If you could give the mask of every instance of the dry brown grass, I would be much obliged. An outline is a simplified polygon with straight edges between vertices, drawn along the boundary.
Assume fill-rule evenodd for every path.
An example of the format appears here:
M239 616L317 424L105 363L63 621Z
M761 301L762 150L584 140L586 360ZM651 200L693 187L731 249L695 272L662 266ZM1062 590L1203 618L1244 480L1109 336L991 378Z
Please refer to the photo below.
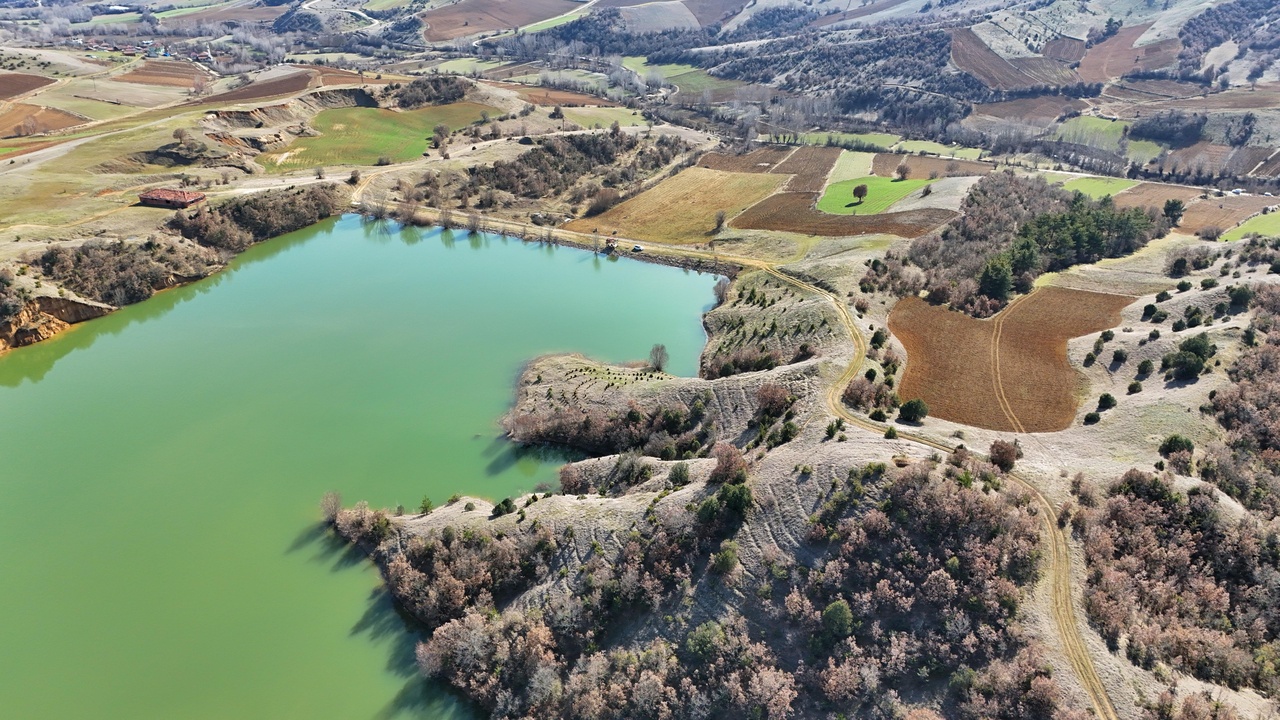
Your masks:
M1034 124L1046 125L1054 121L1065 112L1082 110L1088 106L1084 101L1060 96L1041 96L1008 101L976 105L974 109L974 113L1007 120L1019 120Z
M975 161L942 157L880 153L873 158L872 170L873 174L882 177L893 177L899 164L905 162L909 168L910 178L916 179L929 178L934 172L940 177L950 177L984 175L989 173L995 168L991 164Z
M1165 202L1171 199L1181 200L1185 203L1189 203L1204 191L1184 186L1155 183L1141 183L1115 195L1113 199L1116 205L1121 208L1140 207L1153 207L1162 210Z
M20 96L55 82L53 79L37 75L22 73L0 73L0 100L6 100Z
M826 188L828 176L843 151L839 148L806 146L798 148L788 157L773 168L770 172L777 174L789 174L793 176L784 189L793 192L809 192L820 193Z
M688 244L704 242L711 238L717 212L722 211L731 217L777 190L788 179L781 175L761 173L731 173L694 166L596 217L576 220L566 225L567 229L579 232L621 237L670 244Z
M771 172L775 166L782 162L795 150L791 147L773 146L765 146L748 153L740 155L717 153L709 153L703 156L698 163L699 167L727 172L758 173Z
M924 209L868 215L835 215L818 211L815 207L819 194L804 192L781 192L773 195L750 207L730 223L734 228L791 232L832 237L843 237L870 234L889 234L909 238L918 237L934 230L956 217L957 213L942 209Z
M440 42L471 35L509 29L539 22L580 8L582 4L566 0L463 0L457 3L425 12L420 17L428 26L425 32L425 39L429 42Z
M0 113L0 137L4 138L56 131L85 123L86 119L58 109L34 105L20 103L11 105L8 109Z
M929 407L931 415L956 422L1001 431L1026 432L1051 432L1069 428L1075 417L1082 377L1067 361L1067 340L1115 326L1120 322L1120 310L1134 300L1129 297L1046 286L1020 299L990 320L979 320L909 296L895 306L889 317L890 330L902 341L909 358L899 391L903 399L922 398Z
M1086 50L1086 44L1084 40L1067 37L1060 37L1049 41L1043 46L1042 54L1046 57L1069 63L1080 61L1084 57Z
M196 64L187 62L146 60L140 68L115 78L116 81L130 83L170 87L193 88L197 79L210 79L209 74Z
M1216 227L1225 232L1263 209L1272 205L1280 204L1280 198L1260 196L1239 196L1230 195L1219 198L1212 197L1202 200L1197 200L1189 204L1180 224L1182 232L1194 233L1206 227Z

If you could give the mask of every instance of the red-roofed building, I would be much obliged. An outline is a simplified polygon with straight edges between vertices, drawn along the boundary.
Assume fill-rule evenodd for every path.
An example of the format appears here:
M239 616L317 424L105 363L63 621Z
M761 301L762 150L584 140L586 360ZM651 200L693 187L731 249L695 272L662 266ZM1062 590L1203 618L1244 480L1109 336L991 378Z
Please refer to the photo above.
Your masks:
M163 188L147 190L140 194L139 198L142 204L156 207L177 208L185 208L203 201L207 198L203 193Z

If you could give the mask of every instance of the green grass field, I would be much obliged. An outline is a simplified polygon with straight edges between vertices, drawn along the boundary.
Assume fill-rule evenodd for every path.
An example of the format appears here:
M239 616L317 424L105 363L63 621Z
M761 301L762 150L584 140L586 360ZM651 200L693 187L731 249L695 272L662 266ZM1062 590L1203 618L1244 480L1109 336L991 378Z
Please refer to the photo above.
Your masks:
M585 128L593 128L597 125L608 128L615 121L624 127L631 126L641 126L645 124L645 118L637 112L624 108L602 107L598 108L562 108L567 120Z
M623 66L640 74L642 78L653 70L659 72L666 81L678 87L683 94L699 94L705 91L713 92L731 90L744 84L740 81L723 79L714 77L702 70L686 64L666 64L650 65L646 58L632 56L623 58Z
M382 11L402 7L410 4L411 0L368 0L361 7L367 10Z
M1092 198L1099 199L1108 195L1113 196L1137 184L1137 181L1119 178L1099 177L1076 178L1065 183L1064 188L1071 191L1079 191Z
M586 14L586 10L576 10L567 14L545 20L520 28L521 32L528 33L534 33L562 25L578 19Z
M865 215L885 212L895 203L916 190L932 182L928 179L911 179L900 181L874 176L867 176L829 184L817 204L817 209L831 214L848 215L854 214ZM864 183L868 186L868 193L863 203L857 203L852 194L853 188Z
M1068 120L1060 126L1055 135L1057 140L1085 145L1113 152L1118 151L1127 123L1095 117L1079 116Z
M952 157L960 159L974 160L981 159L982 149L953 146L949 146L930 141L905 140L897 144L896 149L915 154L922 152L947 157Z
M1164 149L1158 144L1154 142L1145 140L1128 140L1126 158L1143 166L1160 155Z
M315 116L311 125L323 134L318 137L300 138L285 149L261 155L259 162L271 172L278 172L331 165L372 165L385 156L393 162L403 162L419 157L426 149L435 124L443 123L456 130L480 119L482 110L497 115L500 111L477 103L464 102L403 112L372 108L345 108L325 110Z
M874 146L881 150L887 150L901 140L900 136L887 133L854 133L832 132L816 132L801 134L801 142L812 145L827 145L830 138L835 144L848 143L862 143Z
M1222 240L1237 240L1255 232L1264 237L1280 237L1280 211L1254 216L1239 226L1222 235Z

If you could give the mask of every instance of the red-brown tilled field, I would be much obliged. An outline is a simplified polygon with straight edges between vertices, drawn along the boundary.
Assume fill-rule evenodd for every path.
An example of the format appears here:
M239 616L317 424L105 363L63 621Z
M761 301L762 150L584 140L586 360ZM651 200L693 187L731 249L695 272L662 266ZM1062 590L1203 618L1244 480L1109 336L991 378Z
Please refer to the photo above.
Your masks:
M1052 432L1070 427L1077 410L1077 390L1082 379L1067 359L1067 340L1119 325L1119 312L1134 299L1130 297L1052 287L1046 287L1024 296L993 318L981 321L912 296L899 301L890 314L889 327L907 349L908 359L899 392L902 399L922 398L933 416L978 427L1011 432Z
M741 229L754 229L791 232L836 237L884 233L909 238L918 237L936 229L957 216L955 212L939 209L926 209L868 215L837 215L820 212L815 207L819 193L801 192L779 192L766 198L750 207L731 222L732 226Z
M0 101L14 98L55 82L55 80L41 76L23 73L0 73Z

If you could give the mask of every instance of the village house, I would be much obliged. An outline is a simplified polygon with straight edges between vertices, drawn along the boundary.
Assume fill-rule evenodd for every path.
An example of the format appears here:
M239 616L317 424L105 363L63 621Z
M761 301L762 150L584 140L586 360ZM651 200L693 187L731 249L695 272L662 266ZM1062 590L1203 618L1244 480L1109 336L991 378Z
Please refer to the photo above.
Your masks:
M203 193L165 188L159 188L146 191L139 195L140 202L144 205L177 209L189 207L203 201L207 198Z

